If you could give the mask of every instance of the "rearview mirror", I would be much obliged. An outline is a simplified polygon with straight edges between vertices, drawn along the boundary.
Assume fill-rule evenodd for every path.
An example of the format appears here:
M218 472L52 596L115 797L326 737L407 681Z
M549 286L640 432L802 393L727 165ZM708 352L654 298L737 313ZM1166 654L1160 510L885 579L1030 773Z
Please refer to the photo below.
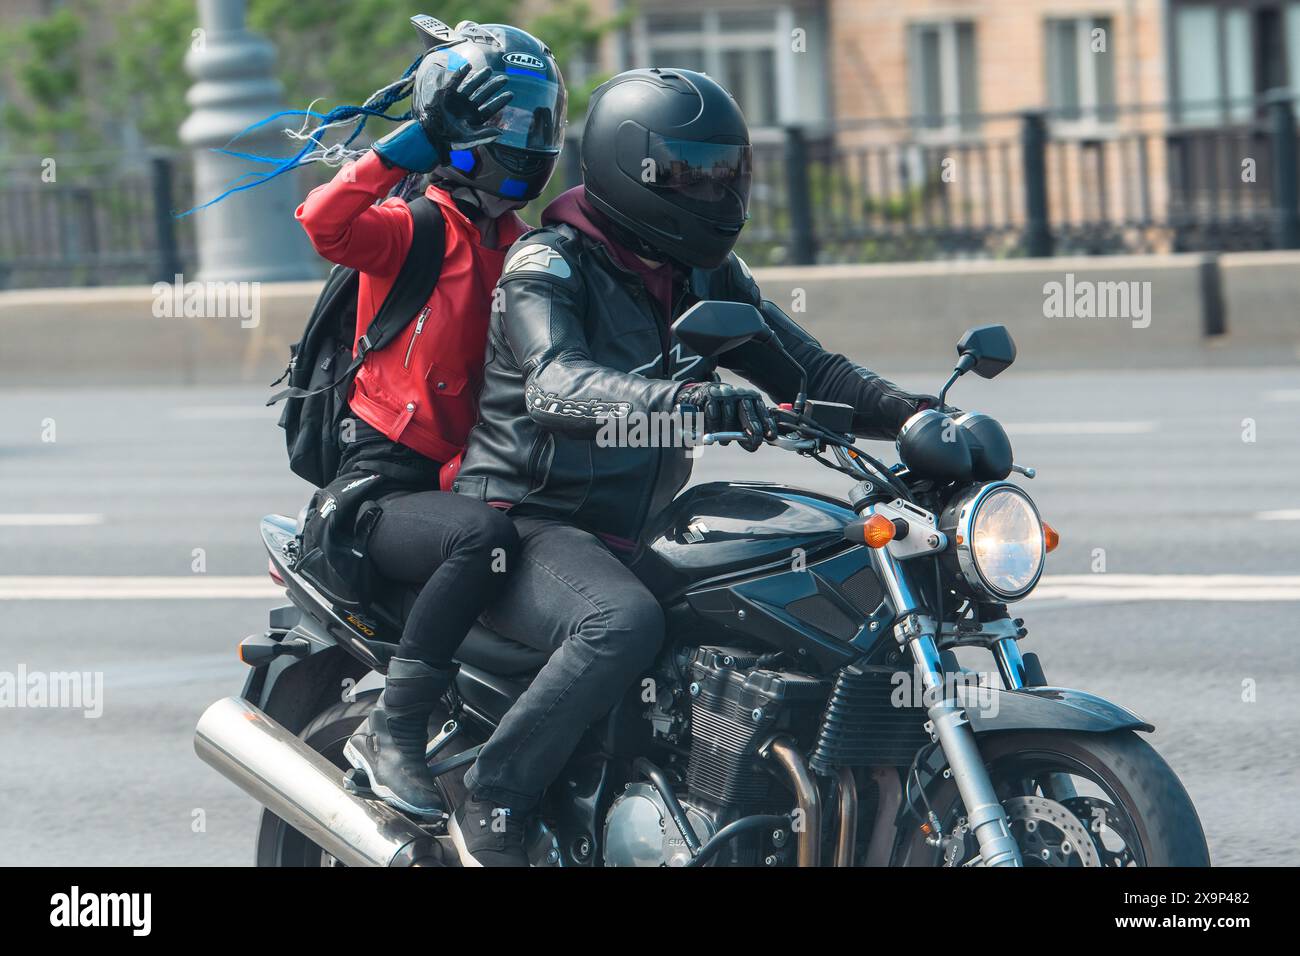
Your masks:
M702 300L689 309L673 324L673 332L681 341L701 356L712 357L733 349L753 339L765 337L770 331L761 314L754 306L746 303L711 300Z
M960 356L958 367L961 371L973 371L982 378L991 379L1011 365L1016 358L1017 350L1008 330L1002 325L987 325L968 329L957 343L957 350Z

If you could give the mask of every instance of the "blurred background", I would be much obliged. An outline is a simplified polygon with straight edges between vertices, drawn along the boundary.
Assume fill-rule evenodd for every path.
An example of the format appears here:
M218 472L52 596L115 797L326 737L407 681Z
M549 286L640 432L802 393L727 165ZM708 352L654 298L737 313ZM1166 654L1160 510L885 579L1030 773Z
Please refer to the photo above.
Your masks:
M1120 253L1259 250L1300 246L1293 95L1300 86L1300 4L1283 0L997 0L654 0L451 0L430 11L451 25L461 19L519 22L554 48L570 85L570 142L579 139L587 95L602 79L629 67L672 65L707 71L735 93L751 124L756 147L753 217L740 248L752 265ZM284 106L353 104L400 74L418 49L409 4L392 0L250 0L246 4L187 0L3 0L0 20L0 288L142 282L187 270L195 258L194 221L165 216L212 197L195 193L192 156L178 130L197 110ZM269 44L264 63L252 36L235 40L243 69L279 81L254 91L230 68L202 94L190 93L208 41L221 44L220 17L232 15ZM551 194L578 180L577 150L571 150ZM40 159L58 158L58 189L44 188Z
M255 167L212 151L275 111L356 103L399 76L421 48L410 15L520 23L556 50L570 87L568 144L549 196L575 183L585 101L601 79L633 66L690 67L718 76L743 105L756 143L752 217L739 242L765 293L829 346L917 391L937 391L967 326L1005 322L1020 345L1017 364L995 382L962 380L952 400L1005 422L1020 461L1040 468L1029 488L1063 541L1023 613L1051 681L1109 696L1157 725L1152 741L1188 785L1218 863L1290 863L1300 830L1292 808L1300 789L1295 609L1300 597L1300 224L1294 96L1300 91L1300 0L450 0L428 7L384 0L0 0L0 613L0 671L87 672L104 676L103 717L62 709L1 710L0 863L250 864L256 806L194 758L192 728L206 704L242 686L235 646L283 598L267 577L256 522L265 513L296 514L311 491L288 471L267 388L300 333L325 271L291 217L295 204L333 170L315 166L180 218ZM717 449L696 464L695 481L761 477L843 495L842 481L790 455ZM247 290L258 313L160 311L188 283ZM1060 314L1047 307L1052 283L1111 288L1110 311ZM289 156L285 117L240 140L236 149Z

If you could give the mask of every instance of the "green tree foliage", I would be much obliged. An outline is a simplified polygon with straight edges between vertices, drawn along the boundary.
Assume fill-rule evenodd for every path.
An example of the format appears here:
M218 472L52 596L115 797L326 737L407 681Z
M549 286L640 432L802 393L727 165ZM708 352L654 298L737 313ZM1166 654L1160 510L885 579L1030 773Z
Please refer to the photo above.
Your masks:
M462 19L473 19L483 22L510 22L519 3L514 0L452 0L430 9L395 0L249 0L249 27L274 41L278 54L277 71L285 84L287 102L298 107L320 97L325 108L342 103L361 103L368 94L398 78L421 49L417 34L408 21L413 13L428 12L453 26Z
M55 148L82 150L116 145L124 128L131 128L149 145L175 146L177 129L188 112L184 97L191 81L182 64L192 45L201 41L195 0L67 0L48 15L19 22L0 39L0 84L5 89L3 119L11 152L45 153ZM428 12L453 25L464 18L487 22L516 22L521 0L448 0L429 8L391 0L247 0L248 25L275 43L278 69L288 106L301 108L316 100L324 110L340 103L359 103L371 92L398 77L419 51L419 41L408 21L413 13ZM619 21L600 21L585 0L551 0L539 14L520 23L551 45L567 74L571 64L586 58L593 44ZM571 92L570 116L578 119L598 78L592 78Z
M99 137L85 134L93 124L90 105L84 94L84 78L89 71L103 66L104 58L79 11L72 6L59 8L44 18L28 21L18 30L0 36L0 62L4 67L6 93L2 118L11 138L24 144L23 152L46 155L59 146L70 144L81 149L96 146Z

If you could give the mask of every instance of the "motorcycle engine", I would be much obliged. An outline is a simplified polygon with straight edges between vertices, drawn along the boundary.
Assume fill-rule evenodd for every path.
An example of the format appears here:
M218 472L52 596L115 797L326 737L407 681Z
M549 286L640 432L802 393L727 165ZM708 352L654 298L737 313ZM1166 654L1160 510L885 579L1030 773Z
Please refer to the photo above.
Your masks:
M688 862L691 856L686 842L654 787L647 783L636 783L629 786L613 803L605 820L604 853L605 865L626 867L647 866L681 866ZM714 819L687 803L683 803L683 809L701 845L716 833Z
M686 662L689 744L684 793L676 794L701 845L728 823L746 814L787 811L792 807L791 795L776 784L759 750L774 734L783 733L810 740L830 686L819 678L771 667L772 656L741 648L701 647L694 649ZM684 839L653 785L633 782L613 803L605 821L604 858L606 866L672 866L685 864L691 857ZM788 861L793 847L786 833L755 833L734 839L713 862L722 865L779 865Z

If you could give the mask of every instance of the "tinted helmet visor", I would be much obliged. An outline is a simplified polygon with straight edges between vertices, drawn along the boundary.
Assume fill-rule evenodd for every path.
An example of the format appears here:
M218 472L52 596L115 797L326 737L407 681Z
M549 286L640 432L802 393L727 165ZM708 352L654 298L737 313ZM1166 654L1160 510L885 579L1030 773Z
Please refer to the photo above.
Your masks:
M741 223L745 221L752 177L752 149L750 145L720 144L668 138L652 132L648 134L648 158L653 161L653 177L645 185L688 201L685 205L703 217L717 221Z
M511 101L490 119L489 125L502 130L502 135L494 142L509 148L524 150L558 153L563 145L566 107L566 93L564 87L542 73L516 66L509 66L506 71L508 80L505 88L513 93Z

